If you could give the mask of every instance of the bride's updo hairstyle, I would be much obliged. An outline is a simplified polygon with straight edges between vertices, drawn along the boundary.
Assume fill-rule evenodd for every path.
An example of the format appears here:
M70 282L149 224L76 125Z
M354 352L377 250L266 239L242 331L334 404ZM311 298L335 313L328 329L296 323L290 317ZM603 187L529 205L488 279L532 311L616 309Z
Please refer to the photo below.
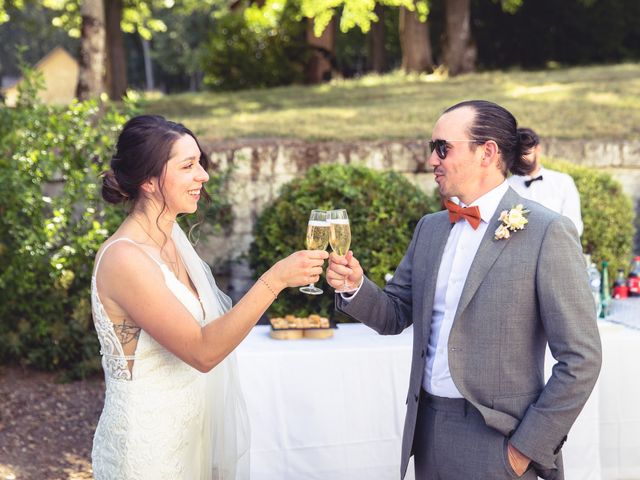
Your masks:
M205 170L209 170L211 166L210 160L203 150L194 134L182 124L166 120L164 117L155 115L141 115L132 118L125 124L117 142L116 151L110 162L110 169L103 174L102 195L105 201L114 204L125 202L133 204L140 198L140 186L151 178L158 178L161 193L162 191L164 172L171 153L174 142L184 135L189 135L194 139L200 151L200 157L199 162ZM202 193L205 199L210 200L209 196L203 187Z
M461 107L469 107L475 111L475 116L472 124L469 129L470 138L477 144L483 144L491 139L496 143L501 154L502 162L501 169L506 178L508 171L515 175L528 175L534 167L524 158L537 143L537 139L531 135L532 130L518 128L516 119L508 110L492 102L481 100L472 100L459 103L445 110L446 113Z

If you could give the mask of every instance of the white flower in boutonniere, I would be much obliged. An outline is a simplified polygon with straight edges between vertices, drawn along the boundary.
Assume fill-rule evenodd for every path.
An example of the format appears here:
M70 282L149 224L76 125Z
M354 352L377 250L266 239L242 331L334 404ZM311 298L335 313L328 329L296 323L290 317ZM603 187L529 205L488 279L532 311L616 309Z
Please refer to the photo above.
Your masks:
M528 221L525 215L529 213L529 211L524 209L523 204L518 204L509 210L505 210L500 213L499 219L502 223L501 224L494 233L494 239L497 240L510 238L512 232L519 230L523 230Z

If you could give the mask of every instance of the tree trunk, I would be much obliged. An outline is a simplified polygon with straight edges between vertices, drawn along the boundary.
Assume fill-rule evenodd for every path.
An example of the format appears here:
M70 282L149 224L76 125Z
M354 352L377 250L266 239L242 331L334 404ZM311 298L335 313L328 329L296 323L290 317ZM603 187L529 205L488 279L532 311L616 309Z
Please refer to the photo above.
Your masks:
M314 23L314 19L307 19L306 37L307 43L311 51L311 55L305 68L305 81L309 84L317 84L322 82L331 80L333 65L335 58L335 16L327 26L320 37L316 37L313 31Z
M378 73L384 73L387 69L387 62L385 44L384 6L376 3L374 12L378 17L378 21L372 25L369 35L370 61L370 66L371 70Z
M400 7L399 26L400 40L402 52L402 69L406 72L425 72L429 73L433 72L434 66L432 51L429 34L428 23L420 21L416 11L410 11L403 7Z
M477 50L471 33L470 12L470 0L446 0L445 7L446 24L445 29L444 63L448 70L450 75L454 76L463 73L467 73L475 70L475 63L477 55Z
M125 94L128 86L126 66L126 60L123 35L120 24L122 18L123 4L123 0L105 0L105 7L106 32L107 50L107 59L106 80L109 96L114 100L120 100Z
M100 96L104 91L105 43L105 29L104 6L102 0L83 0L80 9L82 22L81 27L79 70L79 76L76 95L80 101L86 100Z
M149 91L153 90L155 87L155 83L153 71L151 53L150 42L147 40L141 37L141 41L143 53L143 57L145 70L146 90Z

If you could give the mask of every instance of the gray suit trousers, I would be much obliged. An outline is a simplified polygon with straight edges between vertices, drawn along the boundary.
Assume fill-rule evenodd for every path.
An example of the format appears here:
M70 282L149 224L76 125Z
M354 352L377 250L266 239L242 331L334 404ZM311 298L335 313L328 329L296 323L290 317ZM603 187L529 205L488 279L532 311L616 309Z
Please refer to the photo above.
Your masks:
M419 403L415 436L413 444L416 480L506 480L515 479L536 480L537 476L531 467L519 478L510 466L507 455L507 438L496 430L486 426L484 419L478 410L470 403L463 399L451 399L433 396L423 391Z

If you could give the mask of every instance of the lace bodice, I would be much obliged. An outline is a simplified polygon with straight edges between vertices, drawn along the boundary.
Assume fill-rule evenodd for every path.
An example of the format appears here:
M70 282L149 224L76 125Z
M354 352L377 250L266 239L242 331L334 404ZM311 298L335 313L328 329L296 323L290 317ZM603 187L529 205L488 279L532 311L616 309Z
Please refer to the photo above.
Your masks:
M105 246L97 259L91 286L92 309L96 331L100 342L106 389L104 407L95 433L92 456L95 480L147 480L236 480L248 478L248 438L241 438L246 455L246 465L241 468L235 456L228 456L226 449L231 446L239 454L236 444L240 435L248 435L244 405L239 386L228 383L228 379L236 381L235 359L231 355L209 373L202 373L185 363L157 342L145 331L141 329L134 355L125 354L112 322L101 301L96 276L104 253L117 241L126 241L137 244L130 239L120 238ZM143 249L158 265L168 288L201 326L207 323L203 302L162 263ZM227 428L226 417L239 418L240 424L234 422ZM203 282L194 282L200 294ZM221 307L214 311L222 312Z
M132 240L124 237L115 240L104 247L100 257L96 260L96 264L91 281L92 311L96 330L101 348L102 364L106 377L118 380L132 380L132 373L129 369L129 362L133 361L133 368L136 368L136 360L147 357L149 349L158 348L157 344L142 329L136 350L135 355L125 355L122 345L116 334L113 323L109 317L100 299L97 286L97 274L102 257L111 246L119 241L126 241L136 245L140 245ZM167 286L201 325L204 323L204 315L200 301L174 274L164 263L160 262L151 255L145 251L148 255L161 269Z

